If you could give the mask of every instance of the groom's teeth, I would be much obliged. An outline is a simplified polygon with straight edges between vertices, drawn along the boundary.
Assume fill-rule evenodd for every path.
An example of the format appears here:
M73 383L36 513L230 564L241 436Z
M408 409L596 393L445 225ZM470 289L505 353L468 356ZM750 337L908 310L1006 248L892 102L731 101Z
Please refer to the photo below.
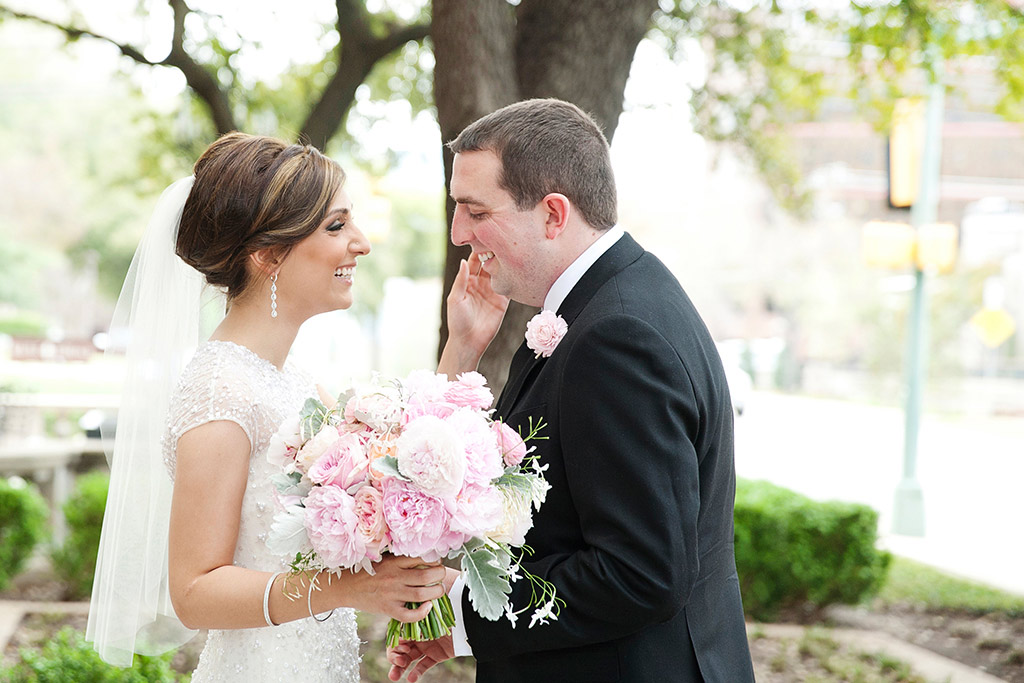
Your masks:
M480 253L479 258L481 263L484 263L494 257L493 252L487 252L485 253Z

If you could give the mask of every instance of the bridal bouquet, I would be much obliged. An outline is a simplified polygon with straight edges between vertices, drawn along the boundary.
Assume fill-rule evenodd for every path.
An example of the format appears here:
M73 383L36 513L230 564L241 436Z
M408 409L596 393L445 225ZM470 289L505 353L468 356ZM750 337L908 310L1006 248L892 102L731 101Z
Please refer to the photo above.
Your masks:
M272 439L266 458L281 471L272 476L282 508L275 518L267 542L272 552L292 558L291 574L366 570L386 552L433 561L459 558L472 606L483 617L494 621L505 615L514 625L519 614L535 606L530 626L556 618L561 603L551 583L522 571L533 587L531 604L514 611L508 597L526 551L525 535L548 490L543 470L525 443L538 438L544 424L531 422L525 436L489 416L492 396L482 375L475 372L460 374L457 382L427 371L415 371L403 380L376 378L369 386L343 394L332 409L315 399L308 399L300 414L285 421ZM390 646L401 640L432 640L449 633L455 617L446 595L436 601L427 618L411 625L390 621L386 640Z

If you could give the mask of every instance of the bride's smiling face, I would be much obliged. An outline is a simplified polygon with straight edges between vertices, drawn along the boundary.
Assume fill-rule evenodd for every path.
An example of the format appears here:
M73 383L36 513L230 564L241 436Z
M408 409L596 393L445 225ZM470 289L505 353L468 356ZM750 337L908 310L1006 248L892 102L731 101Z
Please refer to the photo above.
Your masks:
M350 307L353 301L352 289L358 257L370 253L369 241L356 225L352 203L344 189L340 188L335 195L325 217L314 232L293 247L284 260L278 272L277 289L279 315L297 316L300 321L317 314Z

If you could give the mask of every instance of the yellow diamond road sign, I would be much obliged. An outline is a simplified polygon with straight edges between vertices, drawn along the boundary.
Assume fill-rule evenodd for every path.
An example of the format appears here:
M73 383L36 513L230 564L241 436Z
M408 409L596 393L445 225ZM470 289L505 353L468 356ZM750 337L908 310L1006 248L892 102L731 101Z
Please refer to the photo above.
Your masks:
M1003 309L989 309L985 308L973 315L970 320L971 325L984 344L991 348L997 347L1007 340L1015 332L1015 324L1012 317Z

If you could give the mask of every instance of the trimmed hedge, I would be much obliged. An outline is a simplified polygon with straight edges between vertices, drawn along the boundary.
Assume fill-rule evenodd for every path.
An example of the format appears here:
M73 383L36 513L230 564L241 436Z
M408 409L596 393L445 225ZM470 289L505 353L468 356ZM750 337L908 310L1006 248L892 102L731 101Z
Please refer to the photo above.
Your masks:
M5 478L0 477L0 590L5 589L13 578L21 571L36 545L44 539L48 532L47 524L48 508L43 498L36 490L19 479L15 485Z
M103 519L109 485L109 473L98 471L78 477L74 491L63 506L68 533L63 546L53 549L51 556L54 571L67 587L67 597L71 599L87 598L91 593Z
M891 558L889 553L876 549L878 513L866 505L837 502L819 502L767 482L738 479L735 507L735 545L737 567L745 611L756 619L771 620L783 609L813 607L819 609L835 603L855 604L876 593L884 581Z
M173 653L150 657L146 656L137 656L131 668L120 668L104 662L80 632L71 627L64 627L39 650L24 648L20 650L18 661L6 669L0 669L0 680L16 683L66 683L72 681L95 683L183 683L190 678L174 671L170 664Z

